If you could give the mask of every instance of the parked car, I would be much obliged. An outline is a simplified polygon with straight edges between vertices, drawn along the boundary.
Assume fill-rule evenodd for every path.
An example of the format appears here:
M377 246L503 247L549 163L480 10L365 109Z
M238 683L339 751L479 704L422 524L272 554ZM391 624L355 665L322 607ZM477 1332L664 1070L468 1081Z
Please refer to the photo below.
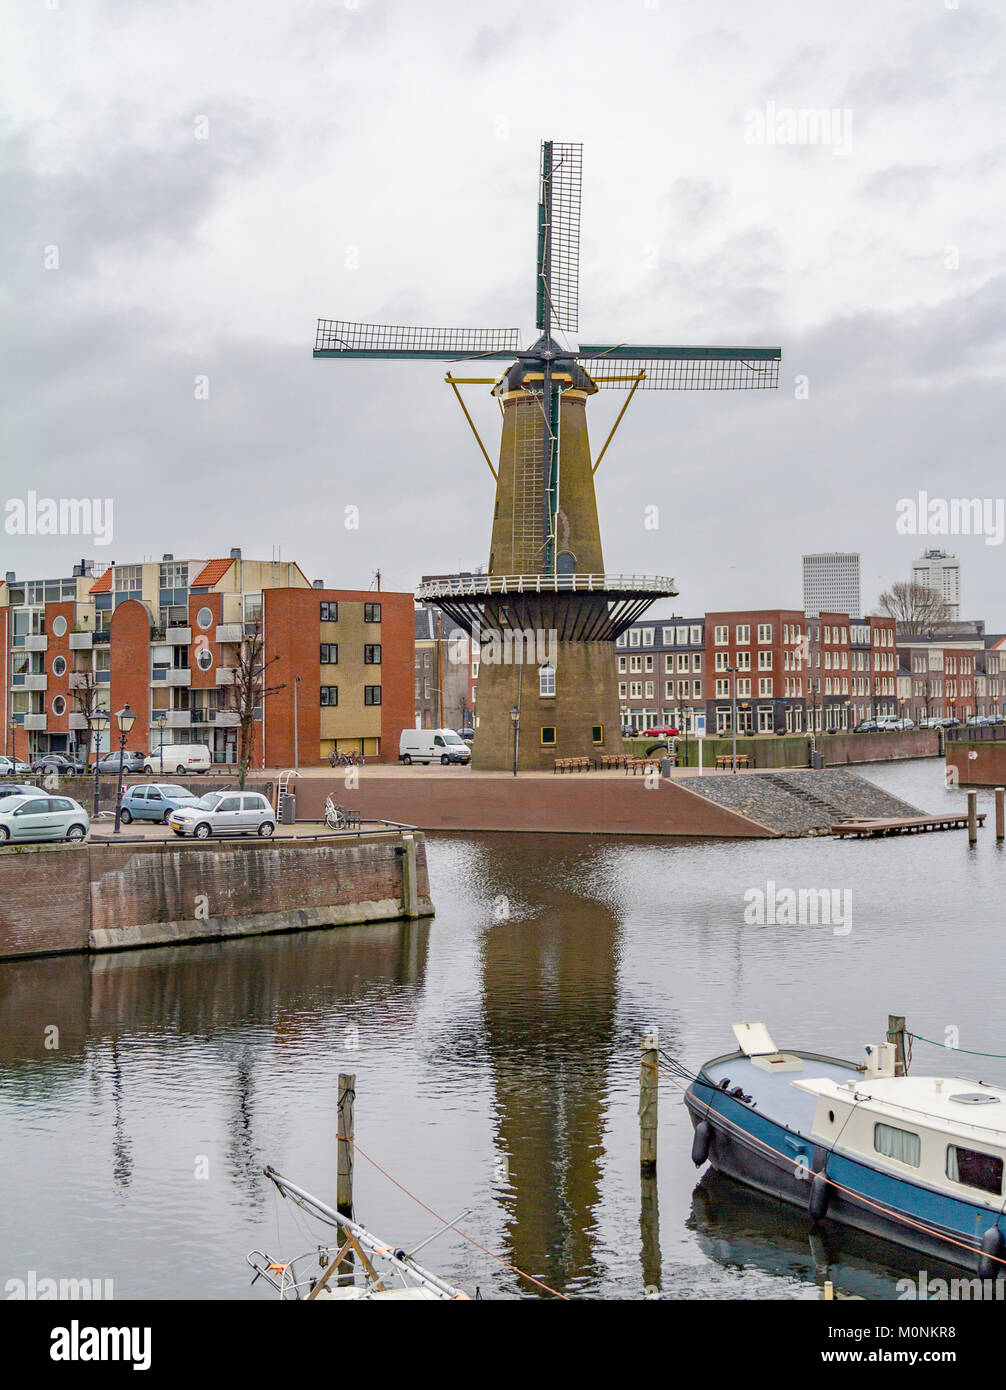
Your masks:
M173 773L177 776L192 772L203 774L209 771L212 761L209 746L202 744L169 744L154 750L146 757L140 770L149 776L157 774Z
M39 795L36 787L31 794L5 798L0 802L0 843L48 840L82 841L87 835L90 823L88 814L78 802L68 797L47 795Z
M878 729L882 731L905 731L915 729L915 724L910 718L893 716L879 716L876 721Z
M473 728L464 728L457 732L463 740L467 742L472 742L475 736L475 732Z
M182 787L173 784L157 783L135 784L125 789L121 803L121 821L127 825L134 820L152 820L169 824L172 811L195 806L199 800L193 793Z
M966 726L975 727L990 727L995 721L985 716L977 715L972 715L965 720Z
M937 729L944 726L944 721L941 717L932 716L925 717L919 721L918 727L922 729Z
M401 732L399 758L403 764L439 762L444 765L457 763L468 764L471 760L471 751L463 740L453 731L446 729L406 729Z
M212 835L243 834L256 834L264 838L273 835L277 819L271 803L260 793L227 791L210 793L192 804L182 806L172 811L168 819L169 827L179 836L189 835L204 840Z
M2 755L0 759L0 777L11 776L19 776L30 774L31 768L29 764L19 758Z
M876 720L868 719L863 721L854 728L853 733L866 733L878 731L878 724Z
M121 757L124 772L135 773L143 772L145 768L146 756L143 752L127 751ZM95 765L96 770L102 774L110 773L117 774L119 770L120 758L119 749L102 756Z
M643 730L641 737L679 737L679 730L675 727L655 726Z
M0 783L0 798L4 798L12 796L37 795L42 789L31 784L11 782L12 783Z
M33 761L30 769L32 773L56 773L62 776L82 775L86 770L83 763L77 759L70 759L61 754L46 754Z

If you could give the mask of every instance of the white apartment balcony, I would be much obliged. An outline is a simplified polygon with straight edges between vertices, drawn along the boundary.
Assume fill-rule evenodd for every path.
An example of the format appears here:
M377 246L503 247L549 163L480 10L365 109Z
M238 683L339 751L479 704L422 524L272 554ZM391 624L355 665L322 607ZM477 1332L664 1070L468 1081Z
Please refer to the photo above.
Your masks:
M25 714L23 722L23 726L25 730L41 731L46 731L46 725L47 717L43 712L42 714Z
M69 729L74 730L87 730L87 719L83 714L77 713L71 713L68 719Z
M24 682L24 689L31 691L47 691L47 676L44 674L26 674Z
M165 682L168 686L181 687L186 687L191 685L191 671L187 668L170 668L166 671Z
M229 727L235 727L239 726L240 718L238 711L226 710L218 710L212 713L213 722L218 726Z
M167 728L182 728L191 726L191 712L187 710L171 710L166 712Z
M48 637L43 634L41 635L26 635L24 639L23 650L29 652L43 652L47 651L48 645Z
M93 633L89 631L87 632L74 632L69 634L69 645L71 650L90 650L93 646Z
M169 627L166 631L165 643L169 645L189 645L192 640L192 632L190 627Z
M216 677L218 686L230 686L234 684L235 674L235 668L231 667L222 666L217 668Z
M215 639L217 643L238 643L242 640L243 632L242 623L231 623L219 624L216 629L216 637Z

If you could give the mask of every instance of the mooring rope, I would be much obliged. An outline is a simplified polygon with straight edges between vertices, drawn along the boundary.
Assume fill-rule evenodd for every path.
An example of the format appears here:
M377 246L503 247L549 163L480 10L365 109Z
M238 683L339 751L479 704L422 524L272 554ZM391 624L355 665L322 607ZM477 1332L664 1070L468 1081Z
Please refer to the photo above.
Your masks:
M990 1052L977 1051L950 1045L946 1043L931 1039L913 1032L909 1032L905 1035L910 1038L925 1042L947 1051L961 1052L970 1055L1006 1060L1006 1054L998 1054Z

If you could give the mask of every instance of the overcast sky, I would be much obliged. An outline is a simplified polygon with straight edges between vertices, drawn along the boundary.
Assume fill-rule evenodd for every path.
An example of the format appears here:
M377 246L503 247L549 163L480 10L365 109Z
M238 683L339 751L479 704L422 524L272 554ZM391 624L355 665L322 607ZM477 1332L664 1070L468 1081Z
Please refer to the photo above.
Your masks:
M781 345L779 392L638 393L597 476L606 569L675 576L679 611L801 605L800 555L807 549L860 549L866 610L928 544L961 556L964 612L1005 630L1004 548L982 538L898 535L896 503L904 497L1003 496L1006 10L980 0L763 0L581 0L577 6L400 0L159 0L5 0L2 56L5 303L2 500L28 496L113 498L115 539L0 535L0 566L34 578L64 573L75 559L207 558L241 545L247 557L297 559L308 576L338 587L413 588L421 575L487 562L493 484L438 364L313 361L316 316L450 326L518 327L531 342L539 139L584 142L579 336L582 340ZM827 141L757 144L759 124L825 108L838 114ZM500 414L484 388L469 389L471 408L493 452ZM587 409L596 450L622 401L605 391ZM359 530L345 529L345 508L359 507ZM645 529L648 506L659 507L659 528Z

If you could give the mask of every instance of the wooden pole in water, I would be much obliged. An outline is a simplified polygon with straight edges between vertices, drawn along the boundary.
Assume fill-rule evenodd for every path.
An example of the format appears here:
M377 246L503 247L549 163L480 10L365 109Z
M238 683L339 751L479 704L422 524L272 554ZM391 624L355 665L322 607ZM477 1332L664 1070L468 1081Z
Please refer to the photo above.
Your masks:
M1006 837L1006 789L998 786L995 790L995 833L997 843L1002 843Z
M977 840L977 792L969 791L967 795L968 840L970 845L974 845Z
M337 1179L337 1208L341 1215L351 1216L353 1205L353 1152L354 1124L355 1074L338 1074L338 1108L337 1149L338 1164Z
M656 1172L658 1105L658 1084L659 1080L658 1063L659 1033L657 1027L651 1026L641 1038L640 1087L639 1111L640 1129L640 1159L641 1171L644 1176L653 1176Z
M906 1043L906 1020L904 1016L889 1015L887 1040L895 1044L896 1051L895 1058L895 1076L905 1076L907 1072Z

